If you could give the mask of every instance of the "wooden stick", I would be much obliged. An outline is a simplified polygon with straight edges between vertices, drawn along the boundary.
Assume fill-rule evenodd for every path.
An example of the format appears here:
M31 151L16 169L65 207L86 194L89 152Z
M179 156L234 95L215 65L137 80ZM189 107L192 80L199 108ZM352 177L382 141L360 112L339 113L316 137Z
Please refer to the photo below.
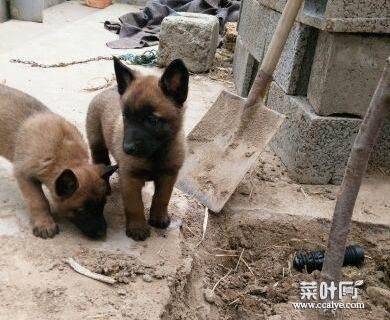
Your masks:
M209 210L206 206L205 208L204 213L204 218L202 230L202 237L198 244L194 247L196 248L202 243L205 237L206 232L208 223Z
M322 271L322 276L323 280L329 283L332 281L339 281L341 274L341 268L343 263L347 239L350 227L351 220L356 200L361 184L362 180L367 168L369 157L373 147L377 140L384 122L385 115L390 111L390 58L388 58L385 67L365 116L353 145L349 158L336 204L334 211L330 233Z
M214 292L220 282L228 276L230 275L230 273L234 270L230 269L229 270L223 277L222 277L216 282L211 291Z
M93 272L92 272L79 264L73 259L72 258L68 258L65 262L74 270L79 273L85 276L95 280L110 284L112 284L116 283L116 280L110 277L106 276Z
M242 258L242 256L244 252L245 248L243 249L242 250L238 260L235 268L235 272L238 270L239 264Z

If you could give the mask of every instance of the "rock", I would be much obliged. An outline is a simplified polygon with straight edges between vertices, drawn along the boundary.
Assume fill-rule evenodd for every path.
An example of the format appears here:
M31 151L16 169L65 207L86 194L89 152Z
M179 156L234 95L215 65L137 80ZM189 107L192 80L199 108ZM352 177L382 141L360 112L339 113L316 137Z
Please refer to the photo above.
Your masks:
M245 185L241 185L238 187L238 191L241 195L248 196L250 195L250 190L249 186Z
M223 42L223 46L227 49L231 51L234 51L234 49L238 33L237 30L237 22L227 22L225 25L224 29Z
M149 283L153 281L152 277L148 274L144 274L142 278L143 280L144 281Z
M122 289L119 289L121 290L117 290L119 291L117 292L119 296L125 296L127 294L126 290Z
M157 64L161 66L166 66L172 61L179 58L183 60L189 70L195 73L206 72L211 68L218 43L219 27L219 21L215 16L198 13L181 12L180 14L167 16L162 21L159 39L159 52Z
M262 287L258 286L250 286L247 292L251 295L253 295L265 297L267 296L268 288L267 286Z
M378 287L371 286L366 289L367 294L368 294L373 301L374 303L382 305L386 308L387 311L390 311L390 290Z
M331 193L327 193L324 195L327 199L331 200L335 200L336 198L337 197L333 194Z
M204 297L207 302L211 304L215 302L215 295L214 291L213 291L210 289L206 289L204 292Z

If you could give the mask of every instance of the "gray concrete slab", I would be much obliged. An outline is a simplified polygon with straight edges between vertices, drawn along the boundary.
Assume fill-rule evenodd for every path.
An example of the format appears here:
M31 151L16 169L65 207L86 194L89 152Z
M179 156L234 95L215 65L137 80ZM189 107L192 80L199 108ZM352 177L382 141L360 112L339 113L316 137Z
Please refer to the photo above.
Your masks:
M342 0L338 1L316 0L306 0L297 17L297 21L319 29L331 32L368 33L390 33L390 19L388 15L390 8L390 2L385 0L376 0L356 1ZM267 7L282 13L286 0L256 0L260 3Z

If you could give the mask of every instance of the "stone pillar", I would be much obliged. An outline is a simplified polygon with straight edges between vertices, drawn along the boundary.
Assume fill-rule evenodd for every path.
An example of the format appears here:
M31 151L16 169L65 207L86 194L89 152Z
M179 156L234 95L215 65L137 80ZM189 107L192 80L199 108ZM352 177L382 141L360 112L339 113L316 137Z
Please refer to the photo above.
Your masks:
M274 79L269 92L267 104L271 108L285 114L287 119L271 142L271 146L284 163L290 173L298 182L315 184L340 183L342 178L352 144L358 130L384 66L386 58L390 55L390 20L387 13L390 12L390 1L365 0L356 2L345 0L305 0L287 42L274 74ZM234 80L238 94L246 97L258 67L261 63L286 1L287 0L242 0L233 68ZM390 115L371 159L371 165L390 168Z

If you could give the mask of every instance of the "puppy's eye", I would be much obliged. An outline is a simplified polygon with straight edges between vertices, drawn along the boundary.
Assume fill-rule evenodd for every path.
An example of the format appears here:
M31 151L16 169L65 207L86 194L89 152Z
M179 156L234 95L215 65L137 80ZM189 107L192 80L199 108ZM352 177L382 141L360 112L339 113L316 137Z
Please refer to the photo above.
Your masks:
M123 111L122 116L123 114L123 118L128 119L131 117L129 110L127 108Z
M78 208L74 211L78 214L81 215L83 215L85 212L84 208Z
M154 115L149 115L147 118L147 122L153 126L155 126L159 124L160 120L159 118Z

